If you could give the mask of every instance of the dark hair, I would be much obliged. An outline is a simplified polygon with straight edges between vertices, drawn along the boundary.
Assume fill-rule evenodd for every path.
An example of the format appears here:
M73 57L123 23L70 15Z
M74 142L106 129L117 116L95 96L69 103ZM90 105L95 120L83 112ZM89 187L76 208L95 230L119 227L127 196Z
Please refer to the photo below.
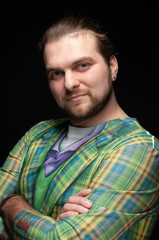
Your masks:
M109 65L109 60L112 55L116 55L116 53L112 43L109 37L108 38L108 33L104 33L101 26L92 19L90 18L81 18L72 16L68 16L61 19L56 22L49 27L44 34L39 44L40 49L43 51L44 48L47 43L58 40L63 37L67 35L75 32L86 31L90 32L94 36L97 43L98 49L100 53L104 58Z

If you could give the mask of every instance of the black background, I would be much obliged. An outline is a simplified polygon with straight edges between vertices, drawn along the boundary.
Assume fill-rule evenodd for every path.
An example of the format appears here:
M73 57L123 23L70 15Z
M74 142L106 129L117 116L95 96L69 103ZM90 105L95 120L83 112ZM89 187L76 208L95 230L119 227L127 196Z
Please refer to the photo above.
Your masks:
M137 118L141 125L158 138L159 134L158 121L159 123L158 103L159 87L158 88L159 74L159 38L159 24L158 3L154 4L152 3L136 4L132 3L122 4L115 2L111 4L104 1L84 2L80 1L68 2L42 1L5 1L0 9L1 17L1 92L1 157L0 164L2 165L9 152L16 143L24 134L28 130L35 124L40 121L63 116L54 101L49 90L41 57L37 46L38 42L44 31L50 24L65 15L86 16L95 18L97 22L103 25L105 30L109 32L118 53L119 72L118 77L114 85L118 101L122 108L126 111L129 116Z

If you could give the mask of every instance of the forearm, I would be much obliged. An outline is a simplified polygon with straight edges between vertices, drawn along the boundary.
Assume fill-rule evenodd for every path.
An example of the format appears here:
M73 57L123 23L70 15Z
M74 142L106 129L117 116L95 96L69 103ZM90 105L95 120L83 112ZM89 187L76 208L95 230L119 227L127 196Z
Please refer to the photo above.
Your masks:
M48 237L51 233L51 239L57 239L57 232L53 230L55 230L55 226L56 220L50 217L44 215L38 212L31 207L26 201L23 197L24 196L16 195L16 194L9 198L6 202L4 198L4 203L2 207L1 208L1 214L3 218L3 220L6 226L9 236L11 236L15 237L20 236L20 239L31 239L29 238L38 239L43 239L44 234ZM38 225L36 224L38 221Z
M1 213L3 217L4 222L7 228L7 231L10 237L17 239L16 237L19 237L21 239L41 239L45 236L49 237L51 233L51 239L57 239L57 232L53 230L55 230L55 225L56 221L52 218L44 215L38 212L31 207L25 200L22 196L16 195L11 198L7 200L1 209Z
M14 194L4 199L3 200L0 205L0 213L3 218L4 222L9 233L10 234L12 234L12 230L15 219L19 213L23 211L23 210L32 209L33 209L26 201L23 196L16 194Z

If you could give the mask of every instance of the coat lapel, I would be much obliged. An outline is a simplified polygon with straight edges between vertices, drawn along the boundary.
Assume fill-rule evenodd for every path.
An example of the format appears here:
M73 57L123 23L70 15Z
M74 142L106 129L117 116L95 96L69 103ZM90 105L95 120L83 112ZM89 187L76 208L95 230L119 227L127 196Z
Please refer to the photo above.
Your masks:
M45 130L44 132L39 135L39 134L36 135L28 145L27 148L28 149L24 158L19 179L19 183L18 185L17 192L19 192L24 196L25 196L29 203L32 205L34 189L34 187L36 179L39 169L44 162L48 151L57 140L61 134L66 128L66 124L65 123L62 127L58 128L58 126L55 128Z

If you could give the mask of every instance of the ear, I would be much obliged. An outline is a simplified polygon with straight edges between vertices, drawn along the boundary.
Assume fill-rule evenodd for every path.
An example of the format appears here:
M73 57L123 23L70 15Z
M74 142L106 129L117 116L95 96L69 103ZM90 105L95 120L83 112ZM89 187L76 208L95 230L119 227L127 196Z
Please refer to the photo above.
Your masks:
M116 55L112 55L110 58L109 63L110 69L112 80L113 81L115 81L117 77L118 69L118 62L115 56Z

